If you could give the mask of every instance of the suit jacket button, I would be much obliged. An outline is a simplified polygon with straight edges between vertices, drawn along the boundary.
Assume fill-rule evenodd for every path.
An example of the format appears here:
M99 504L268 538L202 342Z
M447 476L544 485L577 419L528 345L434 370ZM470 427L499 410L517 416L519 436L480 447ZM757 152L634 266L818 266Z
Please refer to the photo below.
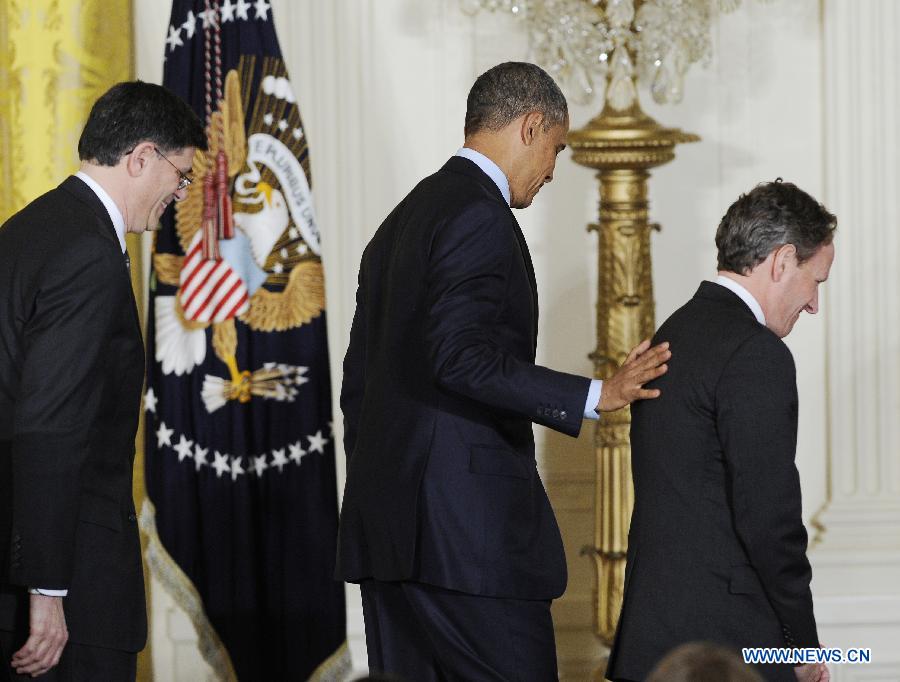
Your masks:
M561 420L566 420L568 415L567 416L567 412L564 410L562 411L561 411L559 416Z
M560 415L560 413L558 409L554 409L552 412L553 419L554 418L558 418Z

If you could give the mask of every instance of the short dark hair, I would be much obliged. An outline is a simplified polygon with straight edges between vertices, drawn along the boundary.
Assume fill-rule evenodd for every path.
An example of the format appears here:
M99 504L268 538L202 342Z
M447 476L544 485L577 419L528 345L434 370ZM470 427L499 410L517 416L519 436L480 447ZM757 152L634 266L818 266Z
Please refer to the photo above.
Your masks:
M760 183L747 194L743 194L730 206L718 227L715 240L718 251L718 270L746 274L765 259L775 249L785 244L793 244L796 249L798 263L802 263L814 255L819 248L831 242L838 221L821 203L795 185L778 178L774 182Z
M544 131L555 125L560 124L568 119L567 102L559 87L548 73L534 64L522 62L505 62L493 67L479 76L468 93L464 132L466 137L483 130L500 130L521 115L535 111L539 112L545 116Z
M647 677L647 682L763 682L759 674L750 666L744 663L738 653L711 642L690 642L679 646L670 651L654 668Z
M78 143L79 158L107 166L115 166L123 155L143 141L153 142L163 153L191 147L205 150L207 145L204 127L197 115L184 100L162 86L139 81L119 82L112 87L94 103Z

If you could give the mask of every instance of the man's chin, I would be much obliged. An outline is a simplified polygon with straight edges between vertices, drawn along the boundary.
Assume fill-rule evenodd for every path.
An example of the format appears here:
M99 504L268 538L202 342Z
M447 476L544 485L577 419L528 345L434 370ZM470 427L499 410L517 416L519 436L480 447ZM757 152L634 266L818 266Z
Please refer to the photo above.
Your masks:
M521 209L528 208L532 204L534 197L532 196L520 201L516 201L511 203L511 208L517 209Z

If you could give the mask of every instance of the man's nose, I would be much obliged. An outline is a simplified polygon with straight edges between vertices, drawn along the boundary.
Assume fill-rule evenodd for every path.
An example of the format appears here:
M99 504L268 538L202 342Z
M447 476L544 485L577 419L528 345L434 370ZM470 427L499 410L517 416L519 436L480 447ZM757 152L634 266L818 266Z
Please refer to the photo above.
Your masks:
M818 290L816 290L813 295L812 299L808 302L805 308L809 314L816 314L819 308L818 297Z

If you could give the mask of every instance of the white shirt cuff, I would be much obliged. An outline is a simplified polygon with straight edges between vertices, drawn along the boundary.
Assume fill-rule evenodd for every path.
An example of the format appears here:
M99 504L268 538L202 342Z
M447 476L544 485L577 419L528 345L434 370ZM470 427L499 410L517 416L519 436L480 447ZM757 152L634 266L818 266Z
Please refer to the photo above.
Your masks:
M601 394L603 381L598 379L592 379L586 401L583 414L584 418L595 420L599 419L599 413L594 409L598 406Z
M29 588L29 594L39 594L44 596L59 597L66 597L68 593L67 589L57 589L35 588Z

